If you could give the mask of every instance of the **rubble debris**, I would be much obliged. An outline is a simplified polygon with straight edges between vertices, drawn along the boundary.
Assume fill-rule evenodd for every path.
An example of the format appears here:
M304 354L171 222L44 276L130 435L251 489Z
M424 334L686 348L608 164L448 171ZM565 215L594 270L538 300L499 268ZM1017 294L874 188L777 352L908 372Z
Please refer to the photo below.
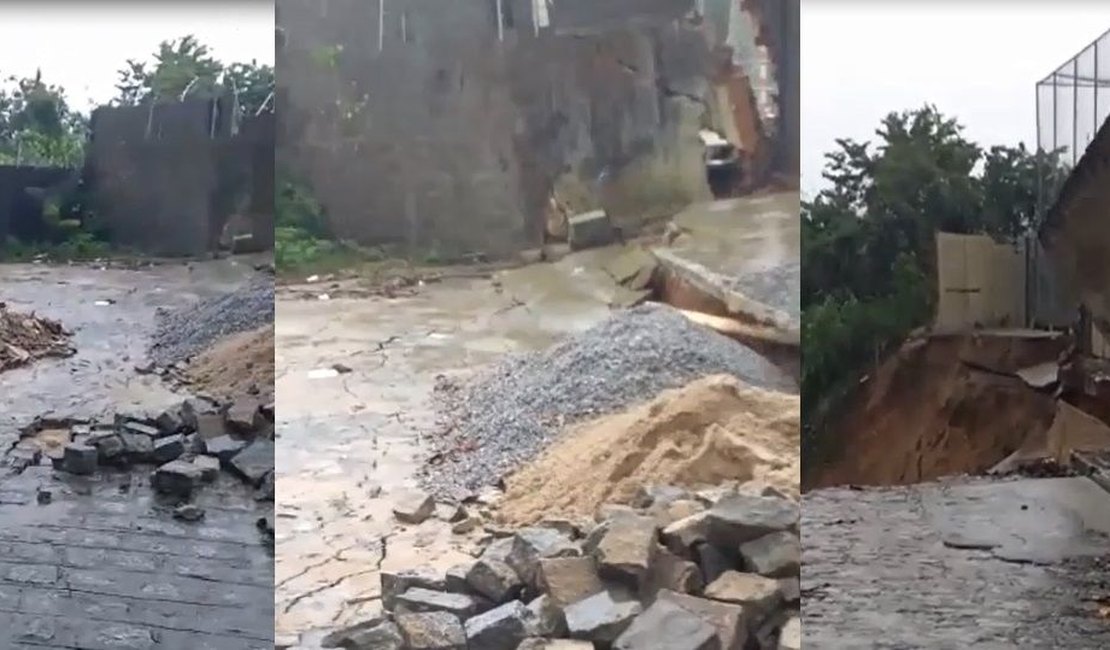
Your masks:
M76 350L70 343L71 334L57 321L32 314L23 314L9 310L5 303L0 303L0 372L23 366L43 358L64 358L74 355Z
M705 489L706 511L700 514L709 535L676 539L674 551L660 544L662 527L650 510L659 504L691 500L691 492L676 486L663 485L644 491L636 506L610 510L585 537L569 534L567 528L529 526L489 540L476 561L452 569L444 576L425 568L381 573L382 615L328 636L326 647L365 647L342 643L360 633L381 642L383 648L467 648L471 650L574 650L598 647L629 650L660 647L695 650L738 650L745 647L794 648L799 634L798 504L792 497L771 493L758 484ZM725 566L716 576L709 576L694 560L705 547L712 547ZM775 578L750 571L755 564Z
M399 495L393 509L393 513L398 521L408 524L420 524L427 520L435 513L436 505L435 501L431 495L420 491L413 491Z
M655 505L654 514L674 521L701 509L696 502L677 498L688 496L684 489L715 484L741 475L754 478L789 494L797 494L800 471L800 401L799 396L756 389L730 376L711 376L662 394L651 402L627 411L590 421L570 430L532 462L505 479L506 493L498 507L498 520L515 525L528 524L544 516L591 517L600 507L618 504ZM651 497L643 492L661 484L675 485L671 494ZM573 473L566 472L565 467L576 467Z
M568 242L572 250L580 250L608 245L614 241L616 233L608 214L603 210L593 210L593 211L577 214L568 218L567 223Z
M98 452L96 448L87 444L77 443L71 443L65 447L63 465L65 471L77 475L90 475L96 472L98 465Z
M168 367L175 363L186 361L208 348L218 340L229 335L256 329L274 322L274 279L267 274L260 274L244 286L232 292L200 300L192 305L173 311L161 309L156 314L156 327L148 354L159 366Z
M184 504L174 509L173 516L177 519L192 522L198 521L204 517L205 513L204 509L194 504Z
M513 356L462 384L443 381L437 389L444 419L450 423L452 433L437 438L437 453L423 471L423 482L433 493L449 497L464 497L515 470L534 457L563 431L565 425L618 410L657 397L660 392L712 374L729 374L751 385L790 392L797 388L792 378L764 357L741 344L692 323L671 308L658 305L644 305L617 313L605 322L569 338L542 352Z

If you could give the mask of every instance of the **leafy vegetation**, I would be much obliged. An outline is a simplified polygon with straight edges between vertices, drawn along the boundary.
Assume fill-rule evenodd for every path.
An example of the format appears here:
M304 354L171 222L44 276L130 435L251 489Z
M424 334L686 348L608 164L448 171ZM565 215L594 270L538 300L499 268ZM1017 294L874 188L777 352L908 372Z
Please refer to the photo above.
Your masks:
M286 271L313 268L342 256L343 248L327 236L325 212L305 185L283 173L279 174L275 206L276 210L275 229L275 265L279 270Z
M178 101L185 97L212 97L229 93L237 94L241 113L245 115L273 109L274 73L272 67L255 62L226 64L214 58L207 47L191 35L161 43L149 62L129 60L119 72L118 95L112 102L118 105L141 105L153 102ZM63 88L47 83L40 72L31 78L10 77L0 84L0 164L79 168L83 164L88 133L88 116L73 108ZM47 235L42 242L0 242L0 259L23 259L43 254L61 258L74 259L104 256L108 252L107 235L88 208L84 186L73 182L60 189L54 188L43 199L43 214Z
M962 126L930 105L916 110L888 114L876 131L876 142L837 141L837 149L827 154L823 176L829 183L812 201L803 203L802 225L803 393L807 398L805 444L816 457L834 451L835 442L824 438L823 424L864 372L916 328L925 325L932 314L935 279L934 233L939 230L956 233L990 235L998 240L1015 242L1037 228L1037 193L1039 169L1051 172L1045 186L1053 186L1067 173L1057 153L1032 153L1023 146L982 148L964 136Z
M198 42L194 36L188 35L177 39L162 42L150 62L128 60L124 68L119 71L118 94L114 102L119 105L131 106L163 101L178 101L187 97L215 97L230 93L238 95L240 110L245 114L253 115L263 108L272 109L273 103L268 100L274 89L274 72L271 66L261 65L256 62L224 64L212 56L208 47Z

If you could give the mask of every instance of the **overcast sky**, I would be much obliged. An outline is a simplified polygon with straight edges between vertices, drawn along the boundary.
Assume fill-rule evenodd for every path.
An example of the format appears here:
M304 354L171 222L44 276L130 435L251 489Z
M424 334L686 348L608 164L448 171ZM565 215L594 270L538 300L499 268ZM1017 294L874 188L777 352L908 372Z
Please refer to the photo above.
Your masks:
M216 58L226 63L256 61L273 65L274 56L274 2L263 0L195 1L191 2L154 0L65 2L58 0L4 0L0 5L0 76L32 76L37 68L42 68L44 81L64 87L74 107L85 111L93 104L105 103L116 94L117 72L129 58L148 60L161 42L192 34L209 47Z
M945 114L961 119L966 135L983 146L1024 143L1036 146L1035 84L1110 28L1110 2L1021 1L983 0L976 2L901 0L889 2L850 0L802 0L801 26L802 132L802 188L808 196L820 188L824 153L835 148L834 138L849 136L859 140L871 139L880 119L891 111L913 109L932 102Z

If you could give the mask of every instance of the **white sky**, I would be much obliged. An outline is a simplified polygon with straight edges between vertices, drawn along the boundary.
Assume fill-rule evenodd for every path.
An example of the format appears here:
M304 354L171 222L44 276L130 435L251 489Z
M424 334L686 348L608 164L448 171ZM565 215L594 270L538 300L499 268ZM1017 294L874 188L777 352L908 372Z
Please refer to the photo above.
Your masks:
M3 0L0 4L0 77L33 75L37 67L42 69L44 81L64 87L72 107L85 111L114 97L118 71L128 59L148 60L161 42L192 34L224 63L256 61L272 65L274 60L274 0L182 1L120 1Z
M881 118L890 112L917 108L927 103L935 104L943 114L960 119L967 137L985 147L997 144L1036 146L1035 84L1110 28L1110 2L1046 0L1042 2L993 0L945 1L803 0L801 16L802 144L802 191L809 197L822 186L823 153L833 150L837 137L871 140Z

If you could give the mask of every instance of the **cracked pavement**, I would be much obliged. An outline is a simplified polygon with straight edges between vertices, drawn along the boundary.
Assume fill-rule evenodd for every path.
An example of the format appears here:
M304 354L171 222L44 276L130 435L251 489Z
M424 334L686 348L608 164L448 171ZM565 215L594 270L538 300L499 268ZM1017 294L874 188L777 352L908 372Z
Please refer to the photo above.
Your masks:
M1047 479L962 479L893 488L820 490L806 494L803 503L803 606L805 647L910 649L1097 648L1110 647L1110 623L1098 610L1110 597L1110 496L1085 477Z
M621 253L615 247L576 254L556 264L541 264L499 273L493 278L455 278L428 284L410 296L303 300L314 293L301 286L278 290L277 323L277 474L281 495L276 518L276 625L279 645L311 647L329 630L358 622L380 611L380 570L428 566L444 570L469 557L476 545L472 538L452 535L449 524L434 518L418 526L398 526L390 513L397 496L416 486L415 474L426 453L420 437L436 429L431 397L437 375L469 371L511 352L545 347L566 333L587 328L608 316L613 299L621 290L603 273L603 262ZM309 371L339 364L351 370L329 378L309 379ZM341 288L328 287L329 295L345 295Z

